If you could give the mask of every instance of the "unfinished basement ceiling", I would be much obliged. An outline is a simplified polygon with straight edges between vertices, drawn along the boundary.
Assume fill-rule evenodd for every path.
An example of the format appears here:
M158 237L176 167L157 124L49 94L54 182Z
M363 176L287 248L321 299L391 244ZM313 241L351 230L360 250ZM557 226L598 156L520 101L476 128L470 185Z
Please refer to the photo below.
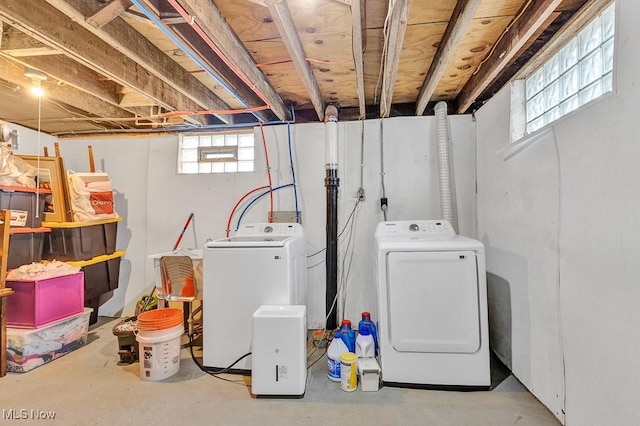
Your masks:
M582 6L599 0L367 0L1 0L0 5L0 119L55 134L161 129L192 129L224 123L272 122L285 120L322 121L327 103L339 104L341 120L431 114L434 102L447 100L451 113L471 113L508 81ZM40 124L38 118L38 100L28 92L34 81L24 73L31 68L43 73Z

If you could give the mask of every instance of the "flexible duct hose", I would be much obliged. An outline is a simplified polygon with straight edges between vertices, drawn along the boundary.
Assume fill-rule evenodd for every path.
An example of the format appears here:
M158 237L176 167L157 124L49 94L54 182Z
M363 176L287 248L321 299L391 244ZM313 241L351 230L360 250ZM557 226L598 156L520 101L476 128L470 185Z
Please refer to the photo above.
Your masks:
M447 105L445 101L440 101L435 105L436 128L436 139L438 155L441 213L442 219L447 221L457 230L454 221L454 211L452 191L452 179L450 163L449 142L449 138L447 118Z

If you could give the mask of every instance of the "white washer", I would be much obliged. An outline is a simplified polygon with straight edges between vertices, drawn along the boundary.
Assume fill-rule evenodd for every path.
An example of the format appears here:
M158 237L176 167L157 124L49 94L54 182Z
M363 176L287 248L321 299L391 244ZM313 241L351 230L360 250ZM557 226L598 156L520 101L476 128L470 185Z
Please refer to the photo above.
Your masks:
M479 241L457 235L449 223L442 220L381 222L377 225L375 236L377 244L377 280L379 319L378 332L383 382L389 385L402 385L450 389L487 389L491 384L489 349L484 245Z
M294 223L257 223L243 225L233 237L211 241L205 244L203 259L203 363L205 367L226 368L243 355L251 351L252 330L252 315L260 305L306 305L306 245L302 225ZM246 357L231 368L233 372L248 372L251 368L251 357Z

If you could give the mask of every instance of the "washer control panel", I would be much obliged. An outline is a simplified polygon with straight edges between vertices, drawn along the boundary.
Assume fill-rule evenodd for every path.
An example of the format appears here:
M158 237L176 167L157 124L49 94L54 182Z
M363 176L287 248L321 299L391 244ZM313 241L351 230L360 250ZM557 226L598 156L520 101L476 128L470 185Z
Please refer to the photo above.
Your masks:
M251 224L244 224L236 231L236 236L267 236L271 237L276 236L294 236L303 235L303 229L301 225L297 223L255 223Z

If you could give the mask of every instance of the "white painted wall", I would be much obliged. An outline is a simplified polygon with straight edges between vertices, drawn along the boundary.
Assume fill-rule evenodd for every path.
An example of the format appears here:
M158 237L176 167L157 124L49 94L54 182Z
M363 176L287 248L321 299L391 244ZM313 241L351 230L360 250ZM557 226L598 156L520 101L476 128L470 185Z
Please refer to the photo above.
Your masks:
M88 171L87 145L92 145L97 168L109 173L116 191L116 209L123 218L118 231L117 249L126 250L119 287L100 309L100 315L130 314L141 295L153 288L153 266L147 255L171 250L189 214L194 213L194 221L182 240L182 248L202 247L206 240L224 237L229 213L236 202L249 190L267 183L265 164L259 131L256 130L256 171L252 173L202 175L177 175L176 170L178 136L160 134L132 138L116 137L65 139L59 141L66 168L78 171ZM388 219L440 219L434 117L410 117L383 120L386 194L389 200ZM380 208L380 120L364 121L364 151L363 174L366 201L357 208L356 225L351 245L347 247L349 231L345 232L339 247L340 263L349 249L345 264L346 300L345 317L358 321L361 311L368 310L376 317L373 265L375 244L373 233L382 216ZM300 207L307 240L308 254L315 253L325 247L324 123L290 125ZM474 124L470 116L457 116L450 119L459 216L460 234L475 237L475 155ZM339 231L343 228L354 206L361 170L362 122L340 122L339 127L340 164L339 213ZM292 182L286 125L264 127L274 187ZM325 274L323 253L309 258L308 293L309 327L323 327L325 312ZM243 223L266 221L269 206L268 197L264 197L243 217ZM293 190L284 188L274 194L276 210L294 210ZM35 144L23 139L20 154L36 154Z
M509 358L514 373L556 416L570 425L635 425L640 423L640 359L640 310L636 307L640 296L640 263L634 260L640 256L640 167L640 147L637 128L638 73L640 58L637 54L637 43L640 38L640 4L633 0L617 0L615 92L582 108L539 134L539 138L518 153L505 159L504 150L509 143L509 89L503 90L477 113L478 179L478 233L487 248L487 266L491 313L492 345L503 358Z

